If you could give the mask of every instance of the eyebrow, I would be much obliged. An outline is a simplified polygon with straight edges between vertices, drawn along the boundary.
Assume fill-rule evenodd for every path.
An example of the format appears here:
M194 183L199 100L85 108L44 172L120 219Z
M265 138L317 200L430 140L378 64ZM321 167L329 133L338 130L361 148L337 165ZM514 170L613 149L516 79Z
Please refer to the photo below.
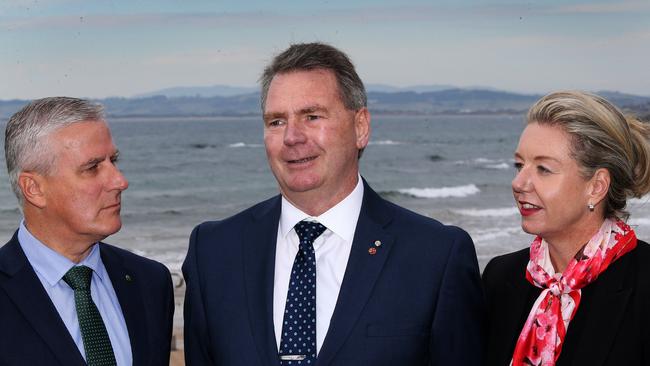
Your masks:
M301 109L297 112L300 114L307 114L317 112L322 112L327 110L328 109L323 106L319 105L312 105Z
M327 111L326 107L316 104L314 105L310 105L297 110L297 114L303 115L318 112L322 112ZM268 120L279 118L287 118L287 114L282 112L269 112L263 114L263 120L267 121Z
M561 164L562 163L559 159L549 156L542 155L540 156L535 156L533 160L536 161L540 161L549 160L554 161ZM523 159L523 158L519 153L515 152L514 155L515 158Z
M285 118L286 116L287 115L281 112L271 112L269 113L264 113L263 116L263 120L266 121L273 119L281 118Z
M96 157L88 160L85 163L81 164L81 168L83 168L95 165L100 163L105 160L105 157ZM110 159L115 159L119 158L120 153L117 149L113 154L110 155Z

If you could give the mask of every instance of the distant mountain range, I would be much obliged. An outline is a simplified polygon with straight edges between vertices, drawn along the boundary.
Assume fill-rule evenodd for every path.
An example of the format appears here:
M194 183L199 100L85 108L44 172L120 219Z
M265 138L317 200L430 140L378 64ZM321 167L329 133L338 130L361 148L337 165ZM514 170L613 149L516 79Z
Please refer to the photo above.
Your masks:
M403 88L377 84L367 84L369 108L373 114L397 114L420 115L451 114L522 114L542 95L534 94L522 94L481 87L469 88L459 88L447 85L426 85ZM112 117L161 117L172 116L179 117L246 116L260 116L260 98L257 88L235 87L222 85L207 87L180 87L161 90L129 98L115 97L96 100L105 105L108 115ZM650 121L650 97L607 91L602 91L598 93L626 111L636 114ZM0 101L0 120L6 120L28 101L22 100Z
M259 87L246 87L223 85L214 85L210 86L188 87L175 87L162 89L133 96L133 98L143 98L157 96L165 96L169 98L182 97L201 97L208 98L217 96L226 97L254 93L259 92ZM497 90L493 88L480 86L472 86L460 88L452 85L439 84L433 85L418 85L403 87L398 87L385 84L365 84L367 92L381 92L386 93L409 92L423 93L426 92L434 92L452 89L468 89Z

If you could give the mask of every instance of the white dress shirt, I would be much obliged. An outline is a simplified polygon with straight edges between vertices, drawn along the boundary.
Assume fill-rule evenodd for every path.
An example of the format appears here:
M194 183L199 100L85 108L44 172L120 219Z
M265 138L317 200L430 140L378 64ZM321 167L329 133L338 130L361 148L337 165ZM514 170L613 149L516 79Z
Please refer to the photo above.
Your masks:
M302 220L317 221L328 229L313 242L316 261L316 325L317 351L319 353L328 330L330 321L336 304L351 250L352 243L362 203L364 189L362 181L359 175L357 184L353 191L344 199L336 205L318 217L310 216L294 206L283 197L277 237L275 264L273 303L273 313L274 327L277 347L280 347L284 313L291 272L294 260L299 248L299 238L293 227Z

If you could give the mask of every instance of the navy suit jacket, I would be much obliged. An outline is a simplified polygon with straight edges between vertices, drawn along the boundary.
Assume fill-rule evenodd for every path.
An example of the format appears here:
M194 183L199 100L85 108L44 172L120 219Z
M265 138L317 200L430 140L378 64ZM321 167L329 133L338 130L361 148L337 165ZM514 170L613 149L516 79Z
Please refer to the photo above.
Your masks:
M0 333L0 365L6 366L41 365L79 366L87 365L53 304L21 248L15 233L13 238L0 249ZM134 365L162 366L169 365L169 361L174 305L170 272L161 264L107 244L100 243L101 257L118 298L126 323L130 339Z
M484 303L474 246L470 237L459 228L447 226L409 211L382 199L366 183L362 206L349 259L335 309L316 365L393 365L481 365ZM281 196L276 196L223 221L202 223L192 232L188 254L183 267L187 288L185 303L185 357L188 366L210 365L280 366L274 330L272 305L276 240L281 208ZM382 243L375 255L370 255L369 250L377 239Z
M556 364L558 366L633 366L650 366L650 245L642 241L638 241L637 247L615 261L592 283L583 288L580 303L575 315L569 324L562 350ZM488 320L488 336L486 364L497 366L510 364L518 338L531 309L542 290L526 280L526 267L529 261L529 247L516 252L496 257L489 262L484 271L483 276L487 296Z

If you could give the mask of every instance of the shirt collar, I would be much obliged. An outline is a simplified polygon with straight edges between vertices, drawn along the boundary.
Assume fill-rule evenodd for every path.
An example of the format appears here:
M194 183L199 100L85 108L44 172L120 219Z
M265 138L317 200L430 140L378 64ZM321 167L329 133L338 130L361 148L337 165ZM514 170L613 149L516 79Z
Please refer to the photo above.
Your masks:
M90 252L80 263L76 264L64 256L50 248L41 242L29 232L22 219L18 232L18 237L19 243L29 262L36 272L51 286L55 286L72 267L78 265L84 265L90 268L96 273L102 282L107 274L101 258L99 245L95 243Z
M353 239L363 199L364 188L361 177L358 175L358 182L354 189L350 194L337 204L324 213L316 217L308 215L296 207L283 196L282 201L281 214L279 226L282 236L285 238L298 222L305 220L317 221L322 224L329 230L349 243L351 243Z

